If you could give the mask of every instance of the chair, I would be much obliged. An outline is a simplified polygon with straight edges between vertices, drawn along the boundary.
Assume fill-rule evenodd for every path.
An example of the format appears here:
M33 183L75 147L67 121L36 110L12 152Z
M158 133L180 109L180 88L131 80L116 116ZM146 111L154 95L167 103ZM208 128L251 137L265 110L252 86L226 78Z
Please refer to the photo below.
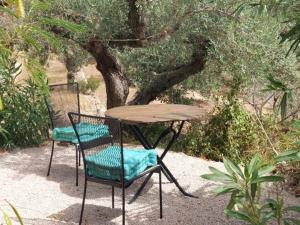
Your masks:
M125 189L129 187L134 181L150 173L156 172L159 173L159 190L160 212L160 218L162 218L162 198L161 175L161 168L159 164L157 164L157 154L155 149L149 150L123 147L122 132L122 128L121 123L117 120L110 118L99 117L86 115L75 113L68 113L69 117L77 136L80 148L79 148L83 157L85 175L84 190L79 225L81 225L82 221L87 187L87 181L112 186L112 208L114 208L114 193L115 187L122 189L122 224L125 225ZM90 127L94 129L94 137L81 135L82 131L82 127L79 125L83 123L90 124Z
M58 84L49 86L50 90L50 95L45 99L50 119L50 128L52 131L52 147L49 165L48 168L47 176L49 176L52 162L55 145L55 142L69 143L75 145L76 163L76 186L78 186L78 164L80 167L80 153L78 149L78 143L75 132L71 124L67 114L69 111L80 113L79 87L77 83L71 83L67 84Z

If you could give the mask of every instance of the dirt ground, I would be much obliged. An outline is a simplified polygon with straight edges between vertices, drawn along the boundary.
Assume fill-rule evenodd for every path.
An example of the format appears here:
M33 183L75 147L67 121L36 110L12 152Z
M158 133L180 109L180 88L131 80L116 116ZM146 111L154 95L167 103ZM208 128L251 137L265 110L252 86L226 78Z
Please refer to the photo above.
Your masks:
M72 146L66 147L56 147L50 177L46 176L50 153L51 144L49 143L43 147L18 150L0 155L0 207L11 215L14 215L4 200L11 202L19 211L23 218L26 225L70 225L78 223L80 213L83 190L83 169L80 167L79 186L75 187L75 152ZM208 172L208 167L213 166L223 170L222 163L214 162L188 156L182 153L169 152L165 158L165 162L184 189L199 197L195 198L184 197L175 186L163 176L163 219L159 219L158 175L154 175L137 201L132 204L126 204L126 224L131 225L238 225L242 222L226 218L223 212L228 200L227 196L216 197L208 191L216 185L199 177ZM84 225L121 225L121 190L116 190L116 208L111 210L111 187L94 183L88 183L86 207L84 213ZM132 197L144 178L129 187L126 191L126 202ZM300 200L290 195L285 193L286 202L291 205L300 204Z
M75 152L72 146L66 147L56 146L50 177L46 176L47 168L50 156L51 145L48 143L41 147L22 149L17 149L11 152L0 152L0 207L14 218L12 210L7 206L6 200L13 204L18 210L24 220L25 225L67 225L78 224L82 200L84 175L82 166L80 170L79 186L75 187ZM223 170L223 164L188 156L182 153L169 152L165 158L165 162L184 189L199 198L189 198L182 195L173 183L169 183L163 176L163 219L159 219L158 176L154 175L137 201L132 204L126 204L126 224L131 225L235 225L244 224L239 221L227 218L223 212L228 200L228 196L216 197L209 192L216 184L205 180L199 176L208 172L208 167L213 166ZM84 215L84 225L121 225L121 192L117 189L116 196L115 209L111 209L111 187L99 184L88 183L87 198ZM102 82L94 96L86 95L81 95L82 110L91 114L102 114L105 110L106 95L104 83ZM63 64L55 60L49 62L48 71L50 83L60 83L66 81L66 70ZM143 178L126 190L126 202L131 198L142 182ZM284 197L288 205L300 205L300 200L285 192ZM86 75L100 75L92 64L83 68ZM135 90L131 88L129 100L134 94ZM4 223L0 212L0 224Z

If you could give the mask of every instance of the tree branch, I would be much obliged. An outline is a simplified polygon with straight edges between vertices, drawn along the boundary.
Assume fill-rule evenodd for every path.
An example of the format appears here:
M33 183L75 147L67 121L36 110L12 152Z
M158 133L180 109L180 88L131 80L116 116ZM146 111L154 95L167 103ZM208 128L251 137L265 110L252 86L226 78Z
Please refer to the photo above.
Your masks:
M156 43L165 39L169 37L178 31L184 23L188 17L201 13L209 13L214 14L232 19L238 19L230 13L217 9L209 7L197 10L188 10L179 18L177 20L174 24L169 26L165 26L161 31L155 34L146 37L146 25L144 21L144 16L139 15L137 9L135 8L135 4L132 3L137 1L135 0L127 0L132 4L129 13L129 23L131 28L134 33L135 38L114 39L106 40L105 41L113 45L121 46L140 47L145 47Z
M208 40L201 36L199 37L193 37L193 41L197 47L194 52L192 62L187 65L183 65L178 67L173 70L164 72L157 75L154 80L143 89L138 92L133 100L127 104L133 105L138 104L147 104L155 99L165 91L177 84L183 81L192 75L196 74L202 71L204 67L206 61L207 51L210 44Z
M131 29L135 37L138 40L136 45L143 46L143 43L146 38L146 29L145 18L144 14L140 12L136 4L137 2L137 0L128 0L129 11L128 16L128 20L129 26Z

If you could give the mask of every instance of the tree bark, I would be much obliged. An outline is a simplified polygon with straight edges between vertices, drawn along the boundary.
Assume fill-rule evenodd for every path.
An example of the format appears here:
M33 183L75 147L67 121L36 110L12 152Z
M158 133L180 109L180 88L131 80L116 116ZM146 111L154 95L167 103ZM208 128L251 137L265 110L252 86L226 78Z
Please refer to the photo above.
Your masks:
M201 36L194 36L190 38L190 42L194 47L194 51L191 63L177 67L173 70L164 72L159 74L143 89L138 92L133 100L127 104L133 105L136 104L147 104L154 100L171 87L183 81L189 77L202 71L204 68L209 45L210 45L209 40ZM81 47L89 52L95 59L97 63L97 69L101 72L106 85L107 101L107 109L119 106L125 105L129 92L129 81L122 69L121 65L117 60L102 43L99 38L95 37L95 38L81 44ZM64 32L60 29L55 27L51 30L65 38L69 38L69 34Z
M180 83L185 80L192 75L196 74L202 71L204 68L206 60L207 52L209 45L209 41L203 37L199 36L197 37L193 37L191 40L195 47L193 58L190 64L177 67L177 68L171 71L167 71L159 74L153 79L151 83L137 93L134 99L127 104L133 105L142 104L147 104L154 100L164 92L173 86Z
M146 31L146 27L144 15L140 12L136 4L137 4L137 0L128 0L129 11L128 16L128 22L131 29L135 37L136 38L142 41L143 40L146 38L146 34L145 36Z
M91 40L86 44L82 47L87 50L95 59L97 64L96 67L102 74L103 78L105 82L107 98L107 109L119 106L125 105L127 97L129 93L129 82L127 78L122 69L121 65L118 61L100 41L96 39Z

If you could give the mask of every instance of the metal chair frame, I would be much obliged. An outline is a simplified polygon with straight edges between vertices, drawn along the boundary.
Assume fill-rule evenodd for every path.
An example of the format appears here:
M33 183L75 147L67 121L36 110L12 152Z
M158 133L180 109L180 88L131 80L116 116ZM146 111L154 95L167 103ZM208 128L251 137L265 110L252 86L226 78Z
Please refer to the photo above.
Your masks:
M75 83L66 83L49 85L50 91L55 89L57 87L62 87L75 86L76 91L77 111L79 114L80 112L80 102L79 91L79 87L78 83L74 82ZM81 162L81 157L79 149L78 150L79 145L75 144L74 144L71 142L64 142L70 144L71 144L75 146L76 169L76 186L78 186L78 167L80 166ZM51 108L51 103L45 96L45 101L47 108L49 116L50 122L50 129L52 130L56 128L55 125L53 115ZM50 159L48 167L47 175L49 177L51 168L53 157L54 152L55 144L56 141L52 139L52 145ZM65 111L66 117L68 112L66 112ZM70 125L71 127L71 122Z
M83 198L81 211L79 225L81 225L83 216L87 187L87 181L92 182L100 183L106 185L112 186L112 208L116 207L115 206L114 201L114 194L115 196L114 188L122 188L122 225L125 225L125 189L129 187L134 181L149 174L158 173L159 175L159 191L160 213L160 219L163 215L162 206L162 189L161 172L162 170L160 164L148 168L143 172L129 182L126 182L124 178L124 157L123 148L122 127L122 123L118 120L106 117L101 117L81 114L70 112L68 114L71 122L75 131L77 137L79 141L80 150L83 158L85 175L84 186ZM75 116L83 118L84 117L97 119L101 120L108 121L118 124L119 134L119 142L121 149L121 166L120 171L121 177L120 181L111 180L103 179L98 177L90 176L87 171L86 162L85 150L97 147L101 143L114 143L110 137L99 137L99 141L81 142L76 128L76 124L73 118Z

